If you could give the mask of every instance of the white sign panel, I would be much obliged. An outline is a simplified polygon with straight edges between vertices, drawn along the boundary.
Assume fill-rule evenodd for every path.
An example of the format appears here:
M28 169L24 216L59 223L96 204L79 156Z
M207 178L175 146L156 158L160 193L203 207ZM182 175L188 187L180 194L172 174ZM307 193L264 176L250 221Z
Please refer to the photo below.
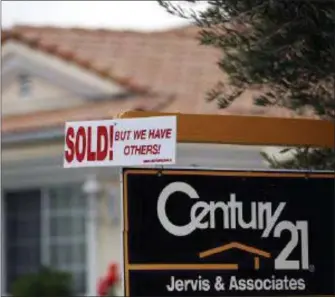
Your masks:
M126 119L94 121L70 122L66 122L65 131L64 168L79 167L104 166L157 165L175 164L176 146L176 116L167 116L165 117L154 117Z

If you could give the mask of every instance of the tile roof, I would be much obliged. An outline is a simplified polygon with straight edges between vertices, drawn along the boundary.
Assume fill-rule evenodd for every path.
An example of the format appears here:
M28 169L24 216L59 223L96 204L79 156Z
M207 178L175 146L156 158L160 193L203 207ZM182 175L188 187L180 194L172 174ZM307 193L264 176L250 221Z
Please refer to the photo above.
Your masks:
M98 30L75 28L43 27L17 26L8 31L2 31L2 42L13 39L21 42L35 49L40 50L90 70L123 86L137 94L141 100L136 101L136 107L140 106L144 109L154 109L166 112L239 114L271 115L276 116L292 116L284 109L267 109L255 107L252 102L252 90L247 92L229 108L219 111L215 103L208 103L204 101L205 94L217 81L226 79L216 63L221 55L220 51L212 47L200 46L196 38L198 28L188 27L162 32L145 33L128 31ZM110 103L97 104L93 107L85 106L73 109L40 113L33 113L29 115L4 117L2 131L13 131L24 127L28 127L60 124L73 119L82 120L93 117L100 118L109 117L118 113L125 108L135 108L134 100L131 107L128 102L116 103L111 101ZM145 99L150 94L156 94L152 99ZM157 105L152 104L155 98ZM26 124L15 124L21 122Z

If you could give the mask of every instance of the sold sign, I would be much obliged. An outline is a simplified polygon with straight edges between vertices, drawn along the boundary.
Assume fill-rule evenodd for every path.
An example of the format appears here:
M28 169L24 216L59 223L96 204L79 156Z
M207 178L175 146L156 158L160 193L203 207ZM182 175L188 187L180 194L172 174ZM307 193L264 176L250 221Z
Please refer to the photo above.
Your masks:
M170 117L153 117L137 119L129 119L98 121L70 122L66 122L65 133L64 167L114 166L132 165L169 164L175 163L176 138L176 116Z
M109 160L113 160L113 152L114 130L114 126L98 126L96 130L95 143L95 150L92 149L93 145L92 138L92 127L88 127L80 126L76 132L74 127L69 126L66 132L66 144L67 148L65 151L65 158L68 163L70 163L74 160L81 162L85 160L90 161L103 161L107 159L107 155Z

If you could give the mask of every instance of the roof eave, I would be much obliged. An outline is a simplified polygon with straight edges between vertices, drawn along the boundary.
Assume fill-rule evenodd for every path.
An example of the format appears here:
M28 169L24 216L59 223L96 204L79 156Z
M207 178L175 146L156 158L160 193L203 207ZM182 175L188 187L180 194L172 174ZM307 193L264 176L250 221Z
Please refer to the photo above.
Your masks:
M27 144L42 141L47 141L59 139L64 137L64 127L54 126L56 127L51 127L47 129L39 129L26 131L22 131L2 133L1 137L1 141L2 145L15 145L25 143Z

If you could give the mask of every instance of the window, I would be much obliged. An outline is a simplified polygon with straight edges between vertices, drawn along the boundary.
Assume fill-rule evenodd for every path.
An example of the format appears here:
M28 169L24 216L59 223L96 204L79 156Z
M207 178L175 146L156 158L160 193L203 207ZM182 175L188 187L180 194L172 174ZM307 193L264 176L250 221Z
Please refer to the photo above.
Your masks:
M20 74L19 77L19 94L20 98L26 98L30 96L31 94L31 83L29 75L25 74Z
M48 240L46 244L48 254L45 261L54 268L71 272L73 277L76 293L84 294L86 290L86 243L85 230L86 208L85 200L80 190L74 187L67 187L50 189L47 197L48 203L46 207L49 211L49 228L46 235Z
M9 292L11 283L19 276L23 274L34 272L40 267L40 254L41 256L40 245L41 235L40 231L41 221L40 190L32 190L22 193L15 192L7 193L5 199L5 217L6 237L5 246L6 256L7 289Z
M20 275L32 272L36 272L42 264L57 269L72 273L74 290L78 294L83 295L86 291L86 230L85 226L86 212L86 201L80 189L80 185L71 185L39 190L33 190L10 192L5 193L5 217L6 233L5 238L7 285L7 291L9 291L11 283Z

